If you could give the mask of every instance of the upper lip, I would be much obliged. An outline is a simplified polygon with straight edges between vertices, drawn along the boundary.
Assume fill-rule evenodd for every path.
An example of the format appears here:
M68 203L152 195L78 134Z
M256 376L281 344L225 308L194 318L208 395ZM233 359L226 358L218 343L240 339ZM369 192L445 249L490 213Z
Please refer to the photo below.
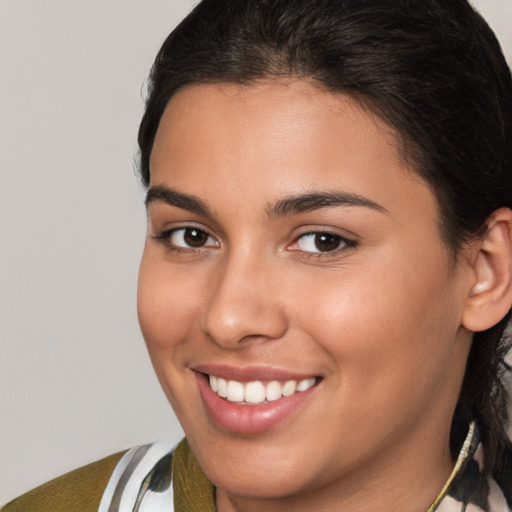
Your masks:
M226 379L240 382L263 381L268 381L277 380L279 381L300 380L319 376L317 374L292 371L287 369L265 366L254 366L238 367L220 364L198 364L193 367L192 370L202 373Z

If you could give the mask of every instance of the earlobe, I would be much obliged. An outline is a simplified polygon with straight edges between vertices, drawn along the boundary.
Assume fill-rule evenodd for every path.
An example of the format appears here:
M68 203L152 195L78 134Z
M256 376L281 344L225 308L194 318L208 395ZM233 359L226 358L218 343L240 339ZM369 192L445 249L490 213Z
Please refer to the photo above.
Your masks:
M512 211L507 208L501 208L493 213L488 223L487 231L476 247L477 252L472 261L474 280L466 302L462 320L462 325L471 332L478 332L488 329L496 324L504 317L511 307L512 303L512 249L511 245Z

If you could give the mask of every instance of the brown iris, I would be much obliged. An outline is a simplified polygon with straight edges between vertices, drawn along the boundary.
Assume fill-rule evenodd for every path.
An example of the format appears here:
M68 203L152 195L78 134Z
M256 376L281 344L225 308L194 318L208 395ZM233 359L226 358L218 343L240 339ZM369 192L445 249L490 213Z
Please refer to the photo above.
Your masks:
M341 243L340 237L327 233L319 233L315 235L315 246L319 251L324 252L334 251L334 250L338 249Z
M184 232L183 237L186 244L191 247L200 247L204 246L208 239L208 234L204 231L194 228L187 228Z

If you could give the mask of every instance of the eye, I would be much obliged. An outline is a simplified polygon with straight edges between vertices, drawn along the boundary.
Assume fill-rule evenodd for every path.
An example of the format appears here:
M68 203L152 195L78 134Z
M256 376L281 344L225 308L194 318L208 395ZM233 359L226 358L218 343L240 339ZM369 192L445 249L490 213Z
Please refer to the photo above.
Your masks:
M205 231L195 227L189 227L174 229L163 232L155 237L159 240L165 241L171 248L178 249L198 249L206 247L218 247L220 243Z
M298 250L307 253L327 253L336 251L345 247L354 247L356 243L338 234L320 231L318 232L310 232L298 237L292 246L292 249Z

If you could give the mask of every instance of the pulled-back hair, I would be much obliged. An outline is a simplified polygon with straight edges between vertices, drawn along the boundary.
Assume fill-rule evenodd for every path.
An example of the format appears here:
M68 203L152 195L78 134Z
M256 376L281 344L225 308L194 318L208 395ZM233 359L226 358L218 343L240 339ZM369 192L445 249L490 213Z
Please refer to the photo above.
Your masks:
M203 0L168 37L158 54L150 76L148 98L139 133L141 179L147 187L150 180L150 155L159 123L167 104L175 92L188 85L219 82L247 84L284 77L305 79L331 92L350 95L365 108L377 114L399 133L400 146L412 169L427 181L439 202L441 236L455 258L465 243L483 234L490 215L499 207L512 207L512 78L495 36L485 22L465 0ZM507 368L504 359L511 345L504 333L511 312L500 322L487 331L475 333L451 433L452 451L456 452L465 434L464 426L474 419L479 425L485 449L487 471L497 474L512 450L506 431L508 394L502 379Z

